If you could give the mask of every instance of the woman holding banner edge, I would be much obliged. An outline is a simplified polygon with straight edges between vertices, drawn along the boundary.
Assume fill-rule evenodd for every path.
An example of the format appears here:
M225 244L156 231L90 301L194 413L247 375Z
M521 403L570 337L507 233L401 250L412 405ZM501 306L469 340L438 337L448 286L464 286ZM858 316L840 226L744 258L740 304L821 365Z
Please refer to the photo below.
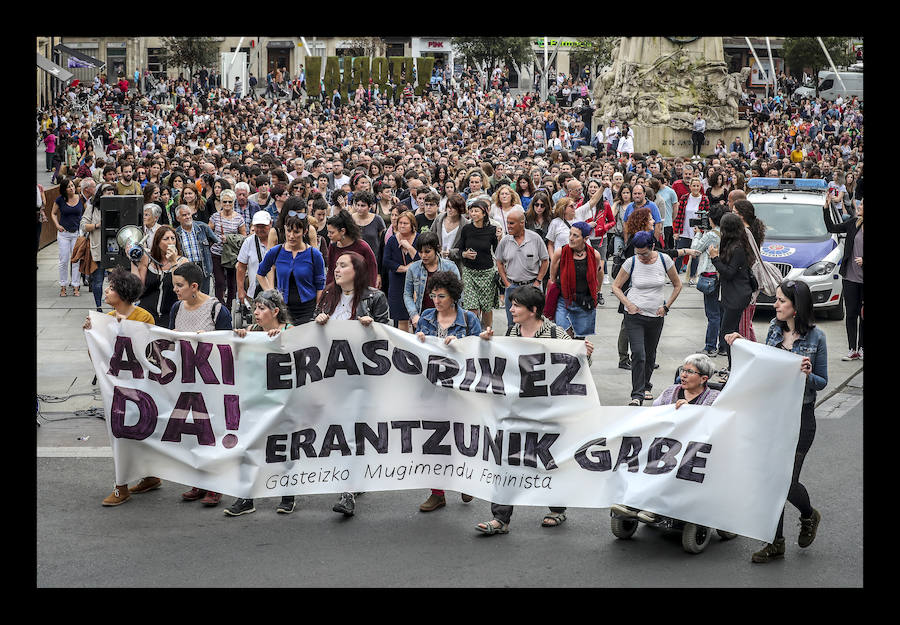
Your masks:
M546 298L539 288L532 286L522 286L510 294L513 323L507 330L507 336L512 336L572 340L567 331L542 315ZM514 506L498 504L491 502L492 520L476 524L476 530L487 535L507 534ZM550 512L543 517L541 527L555 527L561 525L566 519L566 507L551 507ZM489 327L480 333L481 339L490 340L493 335L493 328ZM594 346L589 340L584 339L589 363Z
M817 391L824 389L828 382L827 367L827 348L825 334L815 326L812 298L808 285L803 281L786 280L777 288L774 305L776 316L771 322L766 340L767 345L779 348L802 356L801 370L806 376L806 380L801 411L801 420L791 483L787 498L801 513L798 543L801 548L809 547L814 540L821 517L820 512L811 506L808 492L799 479L803 463L815 437L816 423L814 411ZM785 555L785 539L783 533L783 510L773 543L769 543L752 555L752 563L765 563ZM729 346L742 335L734 332L724 336Z
M374 322L386 324L390 323L387 296L380 290L370 286L370 273L365 258L356 251L343 251L336 259L331 281L325 286L317 306L314 319L317 324L324 325L330 320L357 320L364 326L368 327ZM347 516L353 516L355 512L355 497L363 493L343 492L332 510Z

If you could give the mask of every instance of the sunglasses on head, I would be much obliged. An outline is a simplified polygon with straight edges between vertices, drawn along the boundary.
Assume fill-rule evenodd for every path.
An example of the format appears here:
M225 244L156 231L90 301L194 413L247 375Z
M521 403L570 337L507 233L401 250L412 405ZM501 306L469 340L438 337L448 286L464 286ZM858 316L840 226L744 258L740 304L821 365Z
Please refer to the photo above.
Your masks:
M301 219L306 219L307 217L307 213L293 210L289 210L287 214L290 217L298 217Z

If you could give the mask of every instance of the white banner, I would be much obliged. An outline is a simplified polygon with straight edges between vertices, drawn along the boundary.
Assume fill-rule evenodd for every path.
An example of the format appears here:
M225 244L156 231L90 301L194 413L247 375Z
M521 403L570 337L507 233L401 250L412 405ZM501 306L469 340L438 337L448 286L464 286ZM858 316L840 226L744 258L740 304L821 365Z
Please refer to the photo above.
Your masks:
M439 488L463 492L496 503L541 506L607 507L620 503L762 540L771 540L788 490L798 434L804 380L797 355L739 339L734 345L732 378L713 406L603 407L588 367L583 342L496 337L487 342L475 336L445 344L434 337L421 344L414 336L377 323L368 328L350 320L305 324L274 337L252 332L242 339L230 332L181 333L91 312L92 327L85 335L101 389L115 463L116 483L123 484L150 475L239 497Z

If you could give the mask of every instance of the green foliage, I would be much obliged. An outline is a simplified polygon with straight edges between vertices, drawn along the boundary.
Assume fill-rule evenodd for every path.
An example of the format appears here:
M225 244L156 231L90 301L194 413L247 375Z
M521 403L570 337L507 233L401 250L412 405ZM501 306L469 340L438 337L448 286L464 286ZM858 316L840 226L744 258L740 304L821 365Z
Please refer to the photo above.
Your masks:
M512 66L519 66L526 62L531 61L533 57L531 38L527 37L452 37L451 44L466 58L467 62L484 63L487 68L493 68L498 66L502 63Z
M188 67L192 75L195 67L215 67L218 63L218 56L220 49L220 43L208 37L162 37L161 39L167 65L177 67Z
M816 37L786 37L784 41L783 52L786 65L795 74L802 72L806 68L811 68L816 84L819 70L829 67L828 61ZM844 37L822 37L823 42L830 55L832 60L836 66L846 66L852 62L849 50L849 39Z
M306 84L308 95L314 97L321 95L321 89L320 80L322 69L322 57L314 56L308 56L305 58L306 66Z
M379 86L379 91L384 94L386 91L388 80L388 68L389 66L387 57L376 57L372 60L370 72L373 82Z
M324 84L327 96L331 97L334 89L340 90L340 71L338 57L331 56L326 58L325 65Z
M582 38L581 41L590 41L591 47L572 49L569 54L570 64L577 65L583 67L590 67L592 70L592 75L596 76L599 69L610 64L611 60L612 51L614 47L618 43L619 37L593 37L589 38Z
M434 68L435 61L435 57L419 57L416 59L417 65L417 71L418 83L416 86L416 94L420 96L427 92L430 87L430 81L432 72Z

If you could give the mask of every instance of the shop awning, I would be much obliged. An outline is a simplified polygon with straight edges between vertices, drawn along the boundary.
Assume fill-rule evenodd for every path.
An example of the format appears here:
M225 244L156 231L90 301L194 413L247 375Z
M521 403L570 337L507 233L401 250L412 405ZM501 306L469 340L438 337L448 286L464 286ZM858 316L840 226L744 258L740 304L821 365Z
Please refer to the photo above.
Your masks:
M51 75L64 83L68 83L72 79L74 75L70 72L54 63L41 55L40 53L36 53L37 57L37 66Z
M69 56L68 68L94 68L101 69L105 67L106 63L72 48L66 46L62 44L57 44L54 49Z
M267 48L288 49L295 47L296 44L292 41L286 41L276 40L267 42L266 46Z

